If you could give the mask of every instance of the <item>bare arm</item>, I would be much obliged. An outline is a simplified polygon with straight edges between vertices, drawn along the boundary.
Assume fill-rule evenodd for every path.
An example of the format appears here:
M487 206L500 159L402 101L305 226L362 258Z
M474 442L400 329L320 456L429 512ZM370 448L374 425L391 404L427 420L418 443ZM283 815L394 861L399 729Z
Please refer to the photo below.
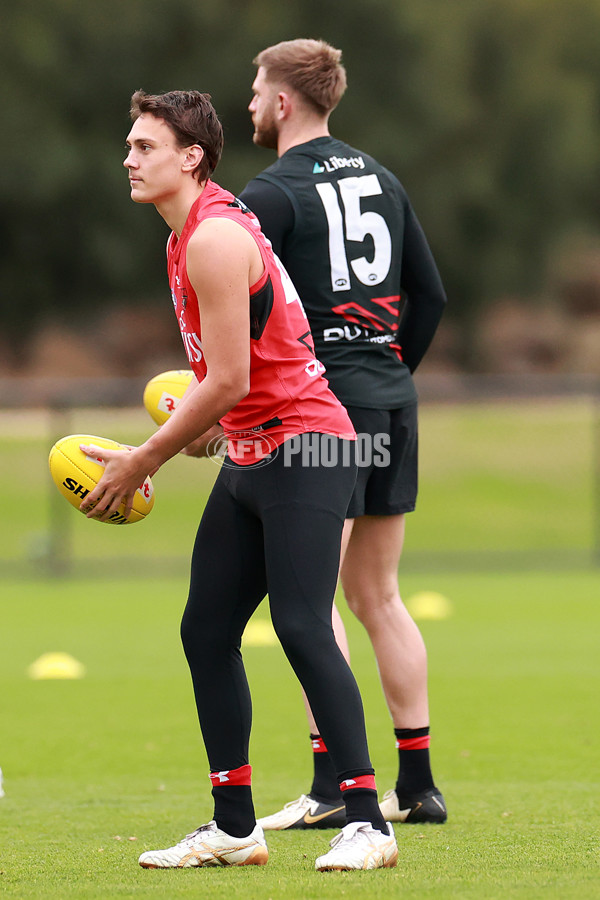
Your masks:
M237 224L225 219L211 219L201 224L190 241L187 253L187 270L190 281L197 295L202 325L202 348L207 368L206 377L191 390L187 391L168 421L144 444L155 457L159 466L213 426L248 393L250 360L249 312L249 287L252 280L251 268L259 252L252 238Z
M222 455L225 446L224 431L221 425L217 423L198 438L182 449L181 453L186 456L198 458L204 458Z
M188 390L167 422L143 444L128 453L101 451L107 463L104 475L95 489L87 495L80 508L90 516L105 520L126 498L126 515L130 507L135 491L144 478L211 428L248 393L250 375L249 286L257 280L262 271L262 261L257 246L251 237L242 227L227 219L208 219L199 226L188 245L187 256L188 276L197 295L202 325L202 349L207 367L206 378Z

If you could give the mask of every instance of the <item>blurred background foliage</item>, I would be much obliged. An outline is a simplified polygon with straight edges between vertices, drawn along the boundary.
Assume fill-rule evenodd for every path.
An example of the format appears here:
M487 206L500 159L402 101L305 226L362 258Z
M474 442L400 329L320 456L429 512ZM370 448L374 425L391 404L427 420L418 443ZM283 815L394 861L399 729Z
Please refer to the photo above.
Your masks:
M342 48L349 78L348 92L332 118L333 133L377 157L395 172L407 189L431 243L449 295L447 324L456 328L454 355L467 368L478 364L471 337L480 313L497 299L518 296L519 304L531 307L534 330L541 295L551 300L558 284L568 300L570 284L595 253L600 227L600 5L596 0L347 0L342 5L303 0L291 4L262 0L22 0L3 10L0 50L3 134L0 150L2 210L0 348L5 370L15 373L32 362L37 331L50 321L57 327L97 326L110 311L160 309L170 316L164 268L165 225L152 209L131 204L123 163L130 94L139 87L151 92L190 87L210 92L225 129L226 147L215 180L237 193L274 155L254 147L248 105L256 52L277 41L302 36L323 38ZM599 313L595 271L587 312Z

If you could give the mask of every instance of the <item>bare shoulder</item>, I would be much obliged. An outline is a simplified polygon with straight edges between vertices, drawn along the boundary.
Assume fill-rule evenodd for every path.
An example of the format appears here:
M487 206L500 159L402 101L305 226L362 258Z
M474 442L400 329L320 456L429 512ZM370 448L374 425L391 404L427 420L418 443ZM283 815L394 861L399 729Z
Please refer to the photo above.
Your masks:
M189 276L205 276L211 272L227 270L231 272L242 271L250 275L252 281L257 268L262 270L262 261L258 245L246 228L231 219L223 217L206 218L201 222L190 239L187 249L187 264Z
M245 227L231 219L224 217L216 217L203 220L196 229L189 242L188 247L194 249L238 253L244 251L250 252L257 247L256 243Z

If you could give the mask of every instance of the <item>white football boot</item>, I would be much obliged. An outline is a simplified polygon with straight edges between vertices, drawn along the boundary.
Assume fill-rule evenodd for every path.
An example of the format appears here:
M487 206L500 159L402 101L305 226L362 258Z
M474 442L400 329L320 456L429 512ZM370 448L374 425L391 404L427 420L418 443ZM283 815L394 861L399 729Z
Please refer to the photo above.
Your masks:
M345 803L333 804L324 804L308 795L301 795L297 800L286 803L282 809L271 815L257 819L263 830L307 829L322 828L342 828L346 823Z
M251 834L246 837L237 838L229 835L217 827L216 822L212 821L197 829L171 848L144 852L139 859L140 866L147 868L172 868L259 865L265 865L268 859L268 852L262 828L257 824Z
M315 867L317 871L331 871L362 870L393 867L397 864L398 850L392 824L386 823L388 830L387 835L373 828L370 822L353 822L343 827L340 833L330 842L331 850L316 860Z

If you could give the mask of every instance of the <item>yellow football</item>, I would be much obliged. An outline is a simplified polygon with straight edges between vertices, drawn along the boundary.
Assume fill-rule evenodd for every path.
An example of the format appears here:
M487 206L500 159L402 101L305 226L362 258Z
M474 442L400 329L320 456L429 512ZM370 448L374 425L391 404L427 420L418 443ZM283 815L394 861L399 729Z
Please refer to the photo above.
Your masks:
M164 424L178 405L194 375L191 370L172 370L154 376L146 385L143 396L144 405L152 418L159 425Z
M85 454L80 448L80 444L91 445L101 448L128 451L125 446L113 440L92 435L78 434L64 437L55 443L49 454L49 464L51 476L59 491L76 510L84 498L97 484L102 476L105 464L100 454L94 456ZM112 524L129 524L143 520L152 510L154 503L154 489L151 480L148 476L136 492L132 509L126 518L124 514L124 504L105 521Z

